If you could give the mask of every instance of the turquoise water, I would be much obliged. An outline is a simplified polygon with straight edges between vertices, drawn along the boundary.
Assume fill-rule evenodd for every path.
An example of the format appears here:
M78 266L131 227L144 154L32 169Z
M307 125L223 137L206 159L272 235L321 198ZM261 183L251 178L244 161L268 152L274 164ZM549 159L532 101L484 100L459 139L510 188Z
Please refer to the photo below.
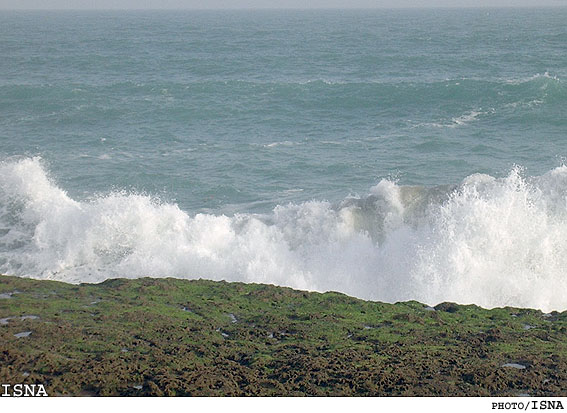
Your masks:
M556 292L567 287L567 194L567 170L563 165L567 152L567 8L549 9L503 9L364 11L0 12L0 272L75 282L96 281L115 276L168 276L265 282L321 291L332 289L370 299L474 302L485 306L520 305L549 309L567 308L567 300Z

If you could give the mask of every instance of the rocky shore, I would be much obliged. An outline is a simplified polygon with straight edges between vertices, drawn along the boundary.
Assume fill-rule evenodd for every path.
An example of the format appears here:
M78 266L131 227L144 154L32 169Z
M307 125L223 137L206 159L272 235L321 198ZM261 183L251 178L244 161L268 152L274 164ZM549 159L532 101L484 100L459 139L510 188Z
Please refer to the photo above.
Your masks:
M170 279L109 280L102 283L77 285L4 276L0 276L0 382L14 385L20 383L43 384L49 395L100 396L501 396L567 396L567 312L545 314L537 310L514 308L485 309L472 305L440 304L432 308L417 302L389 304L359 300L339 293L313 293L266 285Z

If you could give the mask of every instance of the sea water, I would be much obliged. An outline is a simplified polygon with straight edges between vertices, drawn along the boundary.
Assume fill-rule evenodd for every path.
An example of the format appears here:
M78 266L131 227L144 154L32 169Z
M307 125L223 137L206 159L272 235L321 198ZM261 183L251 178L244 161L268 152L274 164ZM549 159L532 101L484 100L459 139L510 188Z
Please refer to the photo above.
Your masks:
M567 32L567 8L542 9L474 9L258 11L0 12L0 273L70 282L96 282L115 277L175 277L267 283L319 291L335 290L366 299L392 302L413 299L432 305L447 300L490 307L510 305L549 310L567 310Z

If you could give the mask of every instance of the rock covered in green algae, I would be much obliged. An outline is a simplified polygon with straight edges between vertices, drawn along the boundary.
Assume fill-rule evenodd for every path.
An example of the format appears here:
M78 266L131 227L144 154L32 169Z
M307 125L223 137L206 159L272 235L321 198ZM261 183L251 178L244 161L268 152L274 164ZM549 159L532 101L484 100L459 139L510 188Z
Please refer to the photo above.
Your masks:
M0 293L9 298L0 300L0 333L2 345L0 356L0 381L4 383L43 383L50 395L193 395L197 396L278 395L373 395L426 395L430 396L499 395L565 396L567 387L567 312L547 314L535 310L508 308L486 310L475 306L444 303L432 308L416 302L389 304L359 300L337 293L312 293L266 285L169 279L108 280L100 284L77 285L0 276ZM509 368L518 364L525 368Z

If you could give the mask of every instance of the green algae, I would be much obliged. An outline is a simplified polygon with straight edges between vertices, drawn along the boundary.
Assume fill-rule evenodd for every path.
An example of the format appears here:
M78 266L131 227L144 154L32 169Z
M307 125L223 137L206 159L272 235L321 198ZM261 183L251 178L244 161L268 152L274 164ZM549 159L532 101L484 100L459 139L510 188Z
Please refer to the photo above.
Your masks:
M300 395L423 395L432 396L491 395L506 396L528 391L530 395L565 396L567 385L567 313L544 314L532 309L502 308L487 310L473 305L441 304L433 309L415 301L393 304L363 301L335 292L322 294L266 285L189 280L144 278L131 280L116 279L97 284L70 285L64 283L0 276L0 293L10 297L0 300L0 319L9 318L0 328L2 347L0 358L0 378L3 383L43 383L51 395L167 395L171 396ZM501 367L510 364L524 365L525 370ZM30 336L19 338L13 335L25 331L31 331Z

